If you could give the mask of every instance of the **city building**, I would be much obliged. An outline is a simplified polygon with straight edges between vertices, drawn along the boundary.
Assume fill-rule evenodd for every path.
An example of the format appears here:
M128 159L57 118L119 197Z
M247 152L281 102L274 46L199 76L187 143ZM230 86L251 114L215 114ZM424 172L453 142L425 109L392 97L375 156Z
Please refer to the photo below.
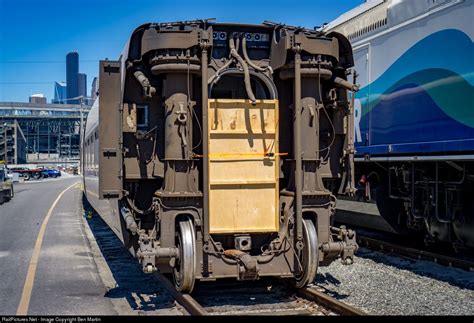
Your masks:
M43 94L34 94L29 97L29 103L41 104L45 104L47 100L46 97L45 98Z
M78 96L87 97L87 75L83 73L78 73Z
M7 121L0 119L0 161L5 162L7 165L12 164L22 164L26 163L27 146L26 139L17 121L15 120L11 121Z
M94 78L92 82L91 93L90 97L91 97L94 102L96 98L97 98L99 86L99 82L97 77L94 77Z
M66 80L67 88L66 92L67 94L68 104L79 104L79 100L75 99L71 100L72 98L76 98L80 95L78 94L79 90L79 82L78 78L79 70L79 56L78 52L71 52L66 55Z
M10 124L14 123L18 124L25 139L26 145L27 162L48 161L57 161L62 163L68 161L78 161L80 154L80 143L81 119L84 125L90 107L85 104L81 105L65 104L46 104L11 102L0 102L0 123L5 123Z
M67 94L66 89L67 91L67 86L65 82L55 82L54 93L54 98L52 102L54 104L63 104L67 103L66 98L67 98Z

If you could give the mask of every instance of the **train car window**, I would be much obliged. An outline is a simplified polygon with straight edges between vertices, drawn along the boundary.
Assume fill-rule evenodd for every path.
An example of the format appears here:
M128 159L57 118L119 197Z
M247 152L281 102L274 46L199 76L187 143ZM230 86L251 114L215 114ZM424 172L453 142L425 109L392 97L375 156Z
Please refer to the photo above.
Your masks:
M137 127L143 129L148 127L148 105L137 105Z

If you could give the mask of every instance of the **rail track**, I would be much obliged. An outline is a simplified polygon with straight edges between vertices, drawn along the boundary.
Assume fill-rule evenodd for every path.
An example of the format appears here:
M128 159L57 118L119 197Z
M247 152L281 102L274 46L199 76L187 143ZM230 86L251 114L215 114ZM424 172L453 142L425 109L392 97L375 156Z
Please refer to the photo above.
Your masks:
M312 287L301 289L295 289L288 283L274 280L266 283L258 282L219 282L207 283L197 289L193 296L177 292L174 287L167 278L160 274L155 276L185 309L191 315L201 316L206 315L274 315L278 316L301 315L341 315L360 316L368 314L352 306L342 302Z
M313 288L309 287L308 288L296 290L298 294L307 299L312 300L316 302L325 306L332 311L340 315L355 316L363 316L368 314L357 308L342 302L328 295Z
M408 246L404 246L378 239L359 235L357 237L357 242L360 246L368 248L373 250L396 254L397 255L419 260L427 260L441 265L463 269L472 272L474 271L474 262L467 260L453 257L428 251L415 248Z

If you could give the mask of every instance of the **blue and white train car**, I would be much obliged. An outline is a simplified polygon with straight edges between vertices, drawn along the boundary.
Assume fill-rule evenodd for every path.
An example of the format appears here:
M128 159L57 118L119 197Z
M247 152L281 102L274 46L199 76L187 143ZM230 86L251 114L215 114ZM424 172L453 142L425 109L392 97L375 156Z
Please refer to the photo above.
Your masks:
M396 231L401 232L416 230L427 233L428 242L433 240L450 242L457 246L474 247L474 76L474 0L367 0L365 3L344 14L323 28L328 31L337 31L347 36L353 45L355 66L358 75L357 82L361 88L356 97L355 110L356 169L361 197L367 201L375 201L379 212Z

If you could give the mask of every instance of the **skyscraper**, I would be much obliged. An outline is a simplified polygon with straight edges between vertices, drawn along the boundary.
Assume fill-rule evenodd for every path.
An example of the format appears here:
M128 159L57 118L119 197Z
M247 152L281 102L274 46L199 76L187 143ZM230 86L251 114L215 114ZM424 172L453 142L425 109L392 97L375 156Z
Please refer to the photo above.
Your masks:
M80 96L87 97L87 75L83 73L78 73L78 95Z
M98 88L99 84L98 79L97 77L94 77L92 84L91 92L91 96L92 100L95 100L97 97Z
M78 52L69 52L66 57L66 67L67 99L78 97L79 85L78 81L79 67L79 56ZM80 100L69 100L65 103L72 104L78 104Z
M59 104L64 104L68 102L64 100L68 97L67 96L66 90L67 92L67 87L65 82L55 82L54 91L54 98L52 102L52 103Z

